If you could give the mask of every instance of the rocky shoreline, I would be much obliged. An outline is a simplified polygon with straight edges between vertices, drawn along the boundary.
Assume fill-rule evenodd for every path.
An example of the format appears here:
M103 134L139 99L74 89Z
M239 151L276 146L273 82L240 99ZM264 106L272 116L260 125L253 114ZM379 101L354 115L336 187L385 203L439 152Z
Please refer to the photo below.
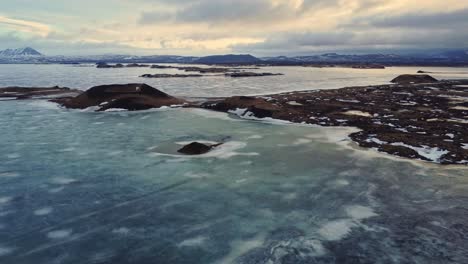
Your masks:
M68 108L92 108L97 111L108 111L116 109L139 110L162 107L178 106L200 108L236 114L242 118L257 119L277 119L298 123L325 126L350 126L360 128L359 132L351 134L350 138L362 147L369 148L397 156L443 164L468 164L468 80L450 80L438 81L429 76L404 75L394 79L395 84L344 88L329 90L319 90L292 92L260 96L237 96L225 98L207 98L199 102L191 102L173 97L145 84L109 85L97 86L79 94L77 90L66 88L4 88L0 89L0 98L25 99L44 99L44 97L36 97L37 93L52 97L52 101Z
M202 103L201 107L206 109L234 113L241 117L255 119L271 118L288 121L295 123L312 124L323 126L352 126L362 130L349 136L362 147L375 149L392 155L444 164L468 164L468 79L459 81L441 81L436 83L383 85L345 88L330 90L321 90L294 92L252 97L240 96Z

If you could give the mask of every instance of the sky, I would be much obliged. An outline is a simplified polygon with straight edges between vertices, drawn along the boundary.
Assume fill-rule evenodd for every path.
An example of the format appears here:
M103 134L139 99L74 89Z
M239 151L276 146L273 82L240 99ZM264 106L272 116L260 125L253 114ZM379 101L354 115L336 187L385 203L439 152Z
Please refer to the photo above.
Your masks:
M316 54L325 52L366 53L381 51L418 50L448 48L468 48L468 0L462 0L78 0L0 0L0 49L30 46L47 55L86 55L109 54L160 55L202 55L236 53L248 53L259 56Z

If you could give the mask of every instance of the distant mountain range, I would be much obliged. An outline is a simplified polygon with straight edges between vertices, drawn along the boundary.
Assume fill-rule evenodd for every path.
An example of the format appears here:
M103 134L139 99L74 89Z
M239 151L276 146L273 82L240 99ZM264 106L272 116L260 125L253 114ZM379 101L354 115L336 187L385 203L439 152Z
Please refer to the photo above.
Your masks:
M27 56L42 56L42 54L36 50L32 48L28 47L24 48L12 49L0 50L0 56L8 57Z
M45 56L36 50L30 47L18 49L7 49L0 52L0 63L50 63L71 64L104 62L109 63L171 63L194 64L212 64L265 65L289 65L312 66L349 65L396 66L468 66L468 50L451 50L424 52L409 55L393 54L370 54L352 55L332 53L328 53L319 55L301 56L282 56L258 58L248 54L235 55L235 54L208 56L202 57L167 55L135 56L127 55L110 55L88 56Z

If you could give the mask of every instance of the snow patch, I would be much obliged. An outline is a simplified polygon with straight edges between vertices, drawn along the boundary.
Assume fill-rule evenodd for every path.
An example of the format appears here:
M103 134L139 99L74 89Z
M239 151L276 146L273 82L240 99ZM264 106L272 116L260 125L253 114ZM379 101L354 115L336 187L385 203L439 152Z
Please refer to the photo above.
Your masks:
M370 113L361 111L354 110L350 110L342 113L346 115L351 115L367 117L371 117L372 115Z
M300 106L304 105L295 101L290 101L286 103L293 106Z
M397 143L393 143L390 145L397 146L401 146L409 148L415 150L419 155L428 159L433 162L439 162L442 156L448 153L449 153L449 151L438 148L432 148L428 146L417 147L405 144L406 143L399 142Z

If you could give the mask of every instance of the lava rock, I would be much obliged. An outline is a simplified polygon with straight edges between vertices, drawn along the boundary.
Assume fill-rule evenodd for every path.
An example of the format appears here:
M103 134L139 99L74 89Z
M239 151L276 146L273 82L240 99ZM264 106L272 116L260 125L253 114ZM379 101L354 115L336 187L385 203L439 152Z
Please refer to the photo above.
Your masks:
M148 78L179 78L196 77L203 77L203 75L197 74L144 74L139 77Z
M144 84L132 83L134 84L120 84L96 86L73 98L54 100L54 102L58 103L67 108L82 109L90 107L98 107L98 111L104 111L111 108L118 108L130 110L143 110L153 108L158 108L164 106L177 105L185 103L185 101L171 96L148 85Z
M267 117L297 123L313 124L323 126L350 126L360 128L360 132L351 134L350 138L362 147L372 148L392 155L444 164L468 164L468 149L465 143L468 139L467 111L464 110L468 105L465 99L468 95L468 80L445 80L429 84L425 82L433 80L430 76L423 79L425 83L419 84L415 83L351 87L346 88L295 92L257 96L237 96L226 98L214 98L210 101L201 102L200 107L225 112L234 112L241 116L263 118ZM434 151L434 156L425 155L423 151Z
M221 144L208 145L197 142L193 142L185 146L178 150L178 152L183 154L190 155L199 155L207 153L213 149L215 147L221 145Z
M436 83L439 81L438 80L429 75L425 74L405 74L397 77L391 81L392 83L405 84L409 84L428 83Z
M114 65L110 65L104 62L100 62L96 64L96 68L123 68L124 66L124 65L119 63Z
M280 73L264 73L246 72L234 72L232 73L226 73L225 75L229 77L237 78L244 77L260 77L269 76L273 76L284 75Z

